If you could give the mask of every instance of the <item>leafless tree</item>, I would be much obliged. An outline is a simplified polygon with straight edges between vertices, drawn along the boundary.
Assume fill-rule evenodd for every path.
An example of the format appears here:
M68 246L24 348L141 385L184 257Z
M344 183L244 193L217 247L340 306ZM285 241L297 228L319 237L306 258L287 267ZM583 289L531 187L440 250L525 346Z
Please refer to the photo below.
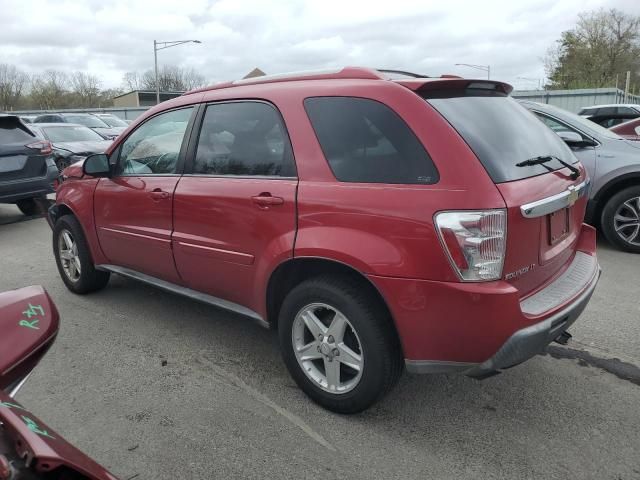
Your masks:
M15 66L7 64L0 64L0 110L12 110L16 108L28 84L29 79L27 74L17 69Z
M82 107L89 107L96 106L100 93L100 87L101 83L98 77L87 73L78 71L71 74L70 78L71 92L75 98L73 99L75 104Z
M65 97L68 92L68 76L63 72L55 70L48 70L43 73L33 77L31 84L31 95L33 103L39 108L44 109L51 109L63 107L65 103Z

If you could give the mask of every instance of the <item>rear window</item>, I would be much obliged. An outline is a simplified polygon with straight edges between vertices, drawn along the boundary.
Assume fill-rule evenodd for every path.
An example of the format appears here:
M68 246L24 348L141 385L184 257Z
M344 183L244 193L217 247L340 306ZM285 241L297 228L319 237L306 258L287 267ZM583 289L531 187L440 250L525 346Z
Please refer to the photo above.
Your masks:
M577 160L565 143L550 129L541 122L530 112L511 98L497 93L479 92L466 90L463 94L453 92L449 95L440 95L436 98L427 98L428 102L454 127L467 143L481 162L495 183L500 183L522 179L547 173L551 170L563 168L561 163L553 160L543 165L517 167L518 163L541 156L555 156L568 163L575 163Z
M119 118L114 116L99 116L98 118L111 127L126 127L129 125L128 124Z
M42 129L49 140L53 142L68 142L91 141L103 141L103 138L92 130L83 126L55 126L53 127L43 127Z
M418 184L435 184L439 179L437 170L423 146L406 124L395 112L383 104L370 99L347 97L314 97L305 99L304 105L324 154L334 175L339 181L361 183Z
M66 117L67 123L74 123L86 126L92 128L108 128L108 125L97 117L92 116L88 115L84 116L85 115L81 115L73 116L69 115Z
M24 142L28 142L34 139L34 135L29 132L26 126L25 126L15 117L0 117L0 145Z

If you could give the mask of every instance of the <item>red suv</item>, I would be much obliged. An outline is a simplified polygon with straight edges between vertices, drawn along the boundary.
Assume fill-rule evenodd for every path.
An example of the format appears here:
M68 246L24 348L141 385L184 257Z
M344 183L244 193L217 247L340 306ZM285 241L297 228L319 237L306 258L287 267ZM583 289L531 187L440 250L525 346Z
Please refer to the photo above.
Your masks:
M250 317L268 328L278 328L284 361L296 382L313 400L336 412L358 412L368 407L393 386L404 368L413 373L462 372L481 379L531 358L553 340L565 341L566 331L587 305L599 277L594 230L583 224L588 183L584 170L560 138L508 95L512 87L501 82L455 78L387 78L383 72L360 68L346 68L334 71L257 78L221 84L191 92L152 108L128 128L105 154L95 155L65 170L55 206L49 211L55 257L62 279L71 291L84 294L104 287L113 272Z

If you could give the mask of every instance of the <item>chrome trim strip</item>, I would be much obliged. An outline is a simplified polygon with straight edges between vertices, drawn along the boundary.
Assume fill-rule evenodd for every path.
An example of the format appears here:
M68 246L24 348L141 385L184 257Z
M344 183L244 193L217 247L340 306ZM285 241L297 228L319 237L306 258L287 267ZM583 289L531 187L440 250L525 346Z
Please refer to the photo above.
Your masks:
M30 377L32 372L29 372L26 376L15 384L9 387L9 391L7 392L9 396L9 397L14 398L18 392L29 378Z
M571 185L563 192L521 206L521 213L526 218L535 218L544 216L559 210L573 205L576 201L587 193L590 180L586 180L577 185Z
M417 374L430 374L453 373L466 371L478 366L478 363L471 363L450 361L428 360L415 360L405 359L405 366L408 373Z
M95 267L97 269L111 272L146 283L164 290L180 295L227 310L250 318L256 321L262 326L268 329L270 328L270 324L256 312L243 306L211 295L193 290L131 269L114 265L102 264Z

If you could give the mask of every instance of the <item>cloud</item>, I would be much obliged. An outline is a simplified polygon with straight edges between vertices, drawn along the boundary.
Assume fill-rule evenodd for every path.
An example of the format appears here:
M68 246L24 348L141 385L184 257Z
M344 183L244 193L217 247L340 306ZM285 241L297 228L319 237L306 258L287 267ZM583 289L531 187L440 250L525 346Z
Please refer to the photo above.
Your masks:
M269 73L347 65L359 65L402 69L435 75L446 73L483 76L483 72L455 66L455 62L490 65L494 78L521 83L516 77L541 78L544 74L542 58L561 32L573 26L579 12L602 7L615 7L634 14L640 14L640 3L635 0L524 0L517 2L486 0L479 2L452 0L445 2L406 0L399 2L374 2L359 0L281 0L277 2L257 0L127 0L0 0L3 27L0 31L0 62L13 64L32 73L47 69L90 71L101 78L104 87L118 86L124 73L131 70L144 71L153 67L153 40L199 39L202 45L190 44L159 51L159 64L174 64L198 70L211 82L240 77L256 66Z

